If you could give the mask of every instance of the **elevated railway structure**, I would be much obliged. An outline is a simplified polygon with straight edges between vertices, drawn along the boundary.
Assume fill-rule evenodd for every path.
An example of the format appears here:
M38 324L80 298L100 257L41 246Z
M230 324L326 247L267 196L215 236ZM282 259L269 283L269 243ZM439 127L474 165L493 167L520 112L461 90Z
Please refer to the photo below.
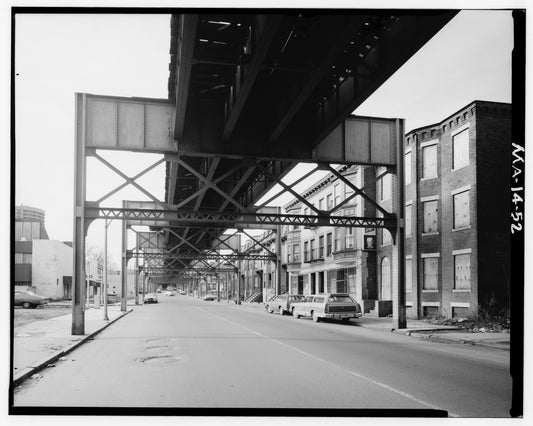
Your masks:
M396 328L405 327L404 284L402 254L403 228L402 185L393 190L394 210L386 211L364 191L343 178L342 167L356 164L372 167L380 166L397 177L396 183L403 180L402 144L404 131L402 119L351 116L352 112L411 57L455 15L457 11L359 10L337 12L308 10L259 14L252 10L204 10L200 13L175 13L170 20L171 30L168 99L125 98L80 93L76 95L75 218L72 334L84 334L84 267L85 237L90 221L101 218L122 220L124 225L122 259L123 271L129 259L144 256L154 275L158 267L162 274L194 274L201 270L232 269L240 259L250 256L233 245L230 254L223 254L220 246L226 229L271 229L278 233L276 256L279 271L279 227L284 224L316 226L320 225L387 228L394 237L393 269L398 278L394 288L393 321ZM330 171L354 190L353 197L359 196L375 207L376 214L370 217L346 217L338 215L339 206L322 210L307 201L292 188L313 172L306 173L290 185L281 180L300 162L315 163L318 169ZM90 155L124 178L124 183L97 200L85 200L86 159ZM130 177L100 156L99 150L117 150L163 154L162 158L137 175ZM152 231L164 236L164 244L155 250L127 250L127 229L136 225L148 225ZM138 183L139 178L162 162L166 163L165 196L161 201ZM278 195L266 196L273 188L290 193L309 209L309 214L289 214L268 206ZM151 201L128 201L118 208L104 207L102 203L125 185L133 185L146 195ZM124 282L122 306L126 304Z

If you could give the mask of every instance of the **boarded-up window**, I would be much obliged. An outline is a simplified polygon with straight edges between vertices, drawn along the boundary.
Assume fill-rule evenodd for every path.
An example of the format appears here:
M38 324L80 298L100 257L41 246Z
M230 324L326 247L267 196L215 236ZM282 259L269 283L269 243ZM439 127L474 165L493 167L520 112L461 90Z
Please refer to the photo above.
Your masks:
M409 152L405 154L404 159L404 177L405 185L407 185L411 184L411 152Z
M470 254L462 254L454 256L455 272L455 289L471 289L471 283L470 276L471 278L470 269Z
M424 217L423 224L423 233L433 233L438 232L438 200L433 201L428 201L423 203L423 213Z
M469 198L470 200L469 192L471 191L466 191L454 195L454 200L453 198L454 206L454 228L459 228L466 227L470 225L470 217Z
M405 264L405 289L408 293L412 291L412 259L406 259Z
M406 237L411 236L411 223L412 205L409 205L405 207L405 235Z
M437 177L437 144L433 145L427 146L422 149L422 161L423 165L422 178L432 178Z
M452 169L458 169L467 166L469 163L469 130L468 128L458 133L453 136L453 160Z
M429 258L423 258L423 289L428 290L434 290L438 289L438 270L439 258L435 257Z
M23 262L23 254L21 253L15 253L15 263L18 264L22 264Z

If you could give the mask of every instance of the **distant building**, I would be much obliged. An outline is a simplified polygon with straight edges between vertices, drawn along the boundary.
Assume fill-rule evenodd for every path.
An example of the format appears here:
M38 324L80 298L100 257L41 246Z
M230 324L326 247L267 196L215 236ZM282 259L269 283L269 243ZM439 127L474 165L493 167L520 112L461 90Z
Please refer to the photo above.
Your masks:
M43 210L28 206L15 206L14 241L14 286L20 289L28 289L32 288L32 240L48 240L48 235L46 231L44 222L45 218L45 214Z

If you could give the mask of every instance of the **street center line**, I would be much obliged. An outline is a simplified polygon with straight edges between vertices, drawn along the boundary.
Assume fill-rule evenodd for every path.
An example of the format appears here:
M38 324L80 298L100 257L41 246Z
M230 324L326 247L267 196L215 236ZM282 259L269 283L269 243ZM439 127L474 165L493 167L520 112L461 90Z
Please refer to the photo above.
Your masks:
M429 408L436 410L447 411L450 417L460 417L458 414L452 413L437 406L420 399L408 393L385 384L366 376L347 369L329 361L287 344L278 340L265 335L240 324L210 312L209 314L229 323L233 324L259 336L277 343L299 353L300 353L316 360L330 365L339 369L346 371L352 375L397 394Z

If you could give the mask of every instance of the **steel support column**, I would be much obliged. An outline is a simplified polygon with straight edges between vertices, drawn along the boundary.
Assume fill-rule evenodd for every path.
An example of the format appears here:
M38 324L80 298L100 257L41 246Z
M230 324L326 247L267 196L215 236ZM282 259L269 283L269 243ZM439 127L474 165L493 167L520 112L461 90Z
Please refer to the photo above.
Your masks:
M396 211L397 221L394 238L394 242L392 260L393 272L396 268L397 279L393 281L393 329L406 329L405 287L405 267L404 244L405 231L404 224L404 160L403 156L404 148L404 125L402 120L396 120L397 147L396 152L396 192L396 196L394 200L394 207Z
M85 329L84 307L85 277L85 245L86 229L85 220L86 169L85 143L86 127L86 114L85 99L86 95L76 96L75 108L77 124L76 128L74 158L75 175L74 194L74 214L73 245L73 260L74 264L72 286L72 318L71 335L85 335Z
M276 290L275 294L278 295L282 293L281 284L281 278L282 274L281 267L281 237L282 227L278 224L276 227L276 241L275 239L276 247L275 251L276 253L275 263L276 273L275 277L276 281ZM279 206L276 213L281 214L281 209Z
M127 225L125 219L122 222L122 242L121 265L121 311L127 311L127 264L128 260L127 255ZM123 201L123 209L125 206L125 201Z
M138 282L139 274L139 256L135 256L135 268L134 283L135 305L139 305L139 280ZM136 245L135 250L138 255L139 247L139 235L140 234L136 233Z

